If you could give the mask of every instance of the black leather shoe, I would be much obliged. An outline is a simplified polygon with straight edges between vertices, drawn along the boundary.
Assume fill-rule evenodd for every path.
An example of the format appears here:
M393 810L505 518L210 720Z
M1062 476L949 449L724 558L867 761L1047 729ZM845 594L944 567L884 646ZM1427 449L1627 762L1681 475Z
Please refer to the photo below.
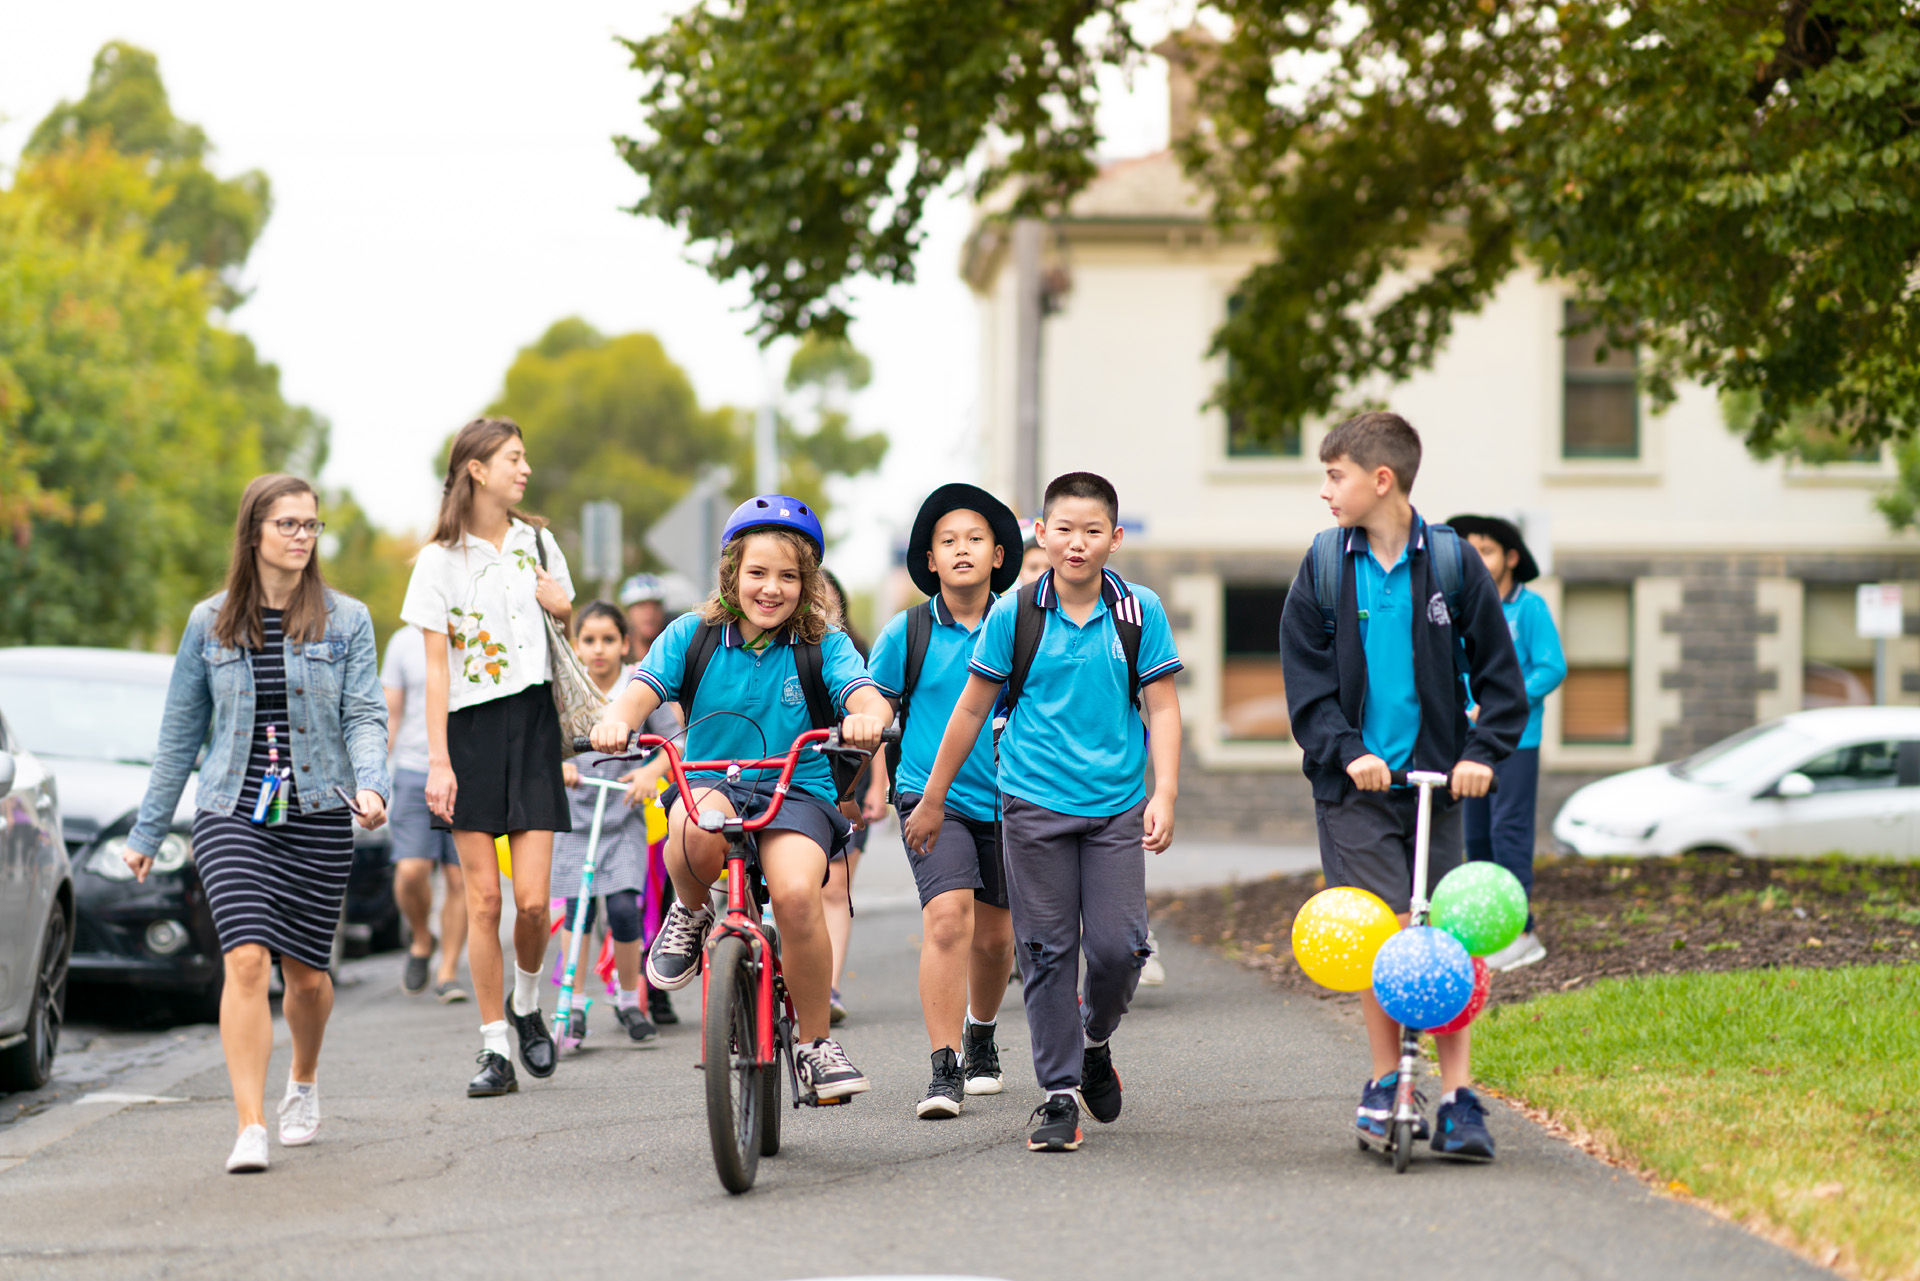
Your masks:
M674 1025L680 1022L678 1015L674 1012L669 995L666 991L650 987L648 999L649 1014L651 1022L658 1026Z
M497 1053L483 1050L476 1059L482 1070L469 1081L467 1092L468 1098L495 1097L518 1091L517 1079L512 1063Z
M557 1047L540 1011L524 1016L515 1012L510 994L504 1008L507 1020L514 1029L519 1041L521 1063L533 1078L542 1079L552 1076L557 1062Z

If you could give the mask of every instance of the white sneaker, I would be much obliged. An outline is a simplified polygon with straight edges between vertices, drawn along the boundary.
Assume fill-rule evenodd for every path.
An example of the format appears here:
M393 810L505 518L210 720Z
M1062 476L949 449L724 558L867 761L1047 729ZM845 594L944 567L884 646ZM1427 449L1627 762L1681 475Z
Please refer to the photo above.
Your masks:
M288 1091L279 1106L279 1137L283 1146L301 1146L311 1143L316 1136L320 1121L317 1083L305 1092L297 1091L289 1081Z
M1142 965L1139 978L1139 986L1162 986L1166 980L1166 972L1158 957L1158 947L1153 933L1150 929L1146 938L1149 952Z
M265 1126L256 1124L248 1126L241 1131L226 1163L226 1170L230 1173L265 1172L268 1168L268 1136Z
M1529 931L1521 934L1511 945L1483 958L1489 969L1498 972L1512 971L1543 960L1548 953L1535 934Z

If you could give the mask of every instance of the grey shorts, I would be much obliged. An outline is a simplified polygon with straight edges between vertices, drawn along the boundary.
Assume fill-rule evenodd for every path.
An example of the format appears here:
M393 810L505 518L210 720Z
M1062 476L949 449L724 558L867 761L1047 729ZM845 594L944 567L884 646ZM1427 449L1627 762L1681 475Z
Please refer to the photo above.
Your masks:
M1316 801L1316 820L1323 871L1329 887L1350 886L1365 889L1381 897L1397 914L1410 911L1418 801L1416 789L1406 788L1380 792L1350 791L1342 802ZM1432 802L1427 893L1446 873L1464 862L1462 807L1437 791Z
M830 861L843 856L853 827L833 804L797 787L792 787L787 793L778 813L763 831L791 831L806 836L826 852ZM734 781L716 780L711 783L689 780L697 799L709 790L716 791L730 803L737 814L750 819L764 812L772 797L773 785L771 781L755 783L744 780ZM670 816L680 798L677 787L669 787L663 802Z
M997 822L972 820L947 808L939 833L931 849L923 856L907 851L923 909L938 895L955 890L972 889L976 901L1005 910L1009 903ZM900 794L897 805L902 827L922 798L911 794Z
M427 859L442 864L457 866L459 862L450 831L434 827L424 797L427 775L421 772L396 769L393 774L393 798L388 817L393 862L410 859Z

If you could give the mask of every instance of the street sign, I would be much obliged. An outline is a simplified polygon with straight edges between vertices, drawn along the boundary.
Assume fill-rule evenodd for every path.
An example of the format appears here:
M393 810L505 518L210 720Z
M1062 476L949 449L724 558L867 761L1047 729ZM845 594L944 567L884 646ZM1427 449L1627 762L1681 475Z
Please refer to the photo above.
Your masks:
M731 470L722 466L704 474L678 502L651 525L645 537L648 548L672 570L687 577L703 596L717 581L720 534L730 510L725 491L731 480Z
M1862 584L1858 586L1856 598L1856 633L1863 638L1892 638L1902 635L1904 628L1903 594L1901 584Z
M622 515L620 505L611 499L584 503L581 509L582 562L581 573L584 580L599 582L618 580L622 569Z

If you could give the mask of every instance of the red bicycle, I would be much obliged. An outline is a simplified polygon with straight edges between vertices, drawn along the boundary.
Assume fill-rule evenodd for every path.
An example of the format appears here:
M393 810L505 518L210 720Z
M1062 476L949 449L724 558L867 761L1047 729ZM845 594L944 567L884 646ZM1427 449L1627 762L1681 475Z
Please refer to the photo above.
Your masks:
M662 749L683 805L691 808L693 793L686 772L724 772L730 781L750 770L780 770L765 811L749 819L715 810L700 810L695 821L701 829L726 838L727 908L708 934L702 961L703 1070L705 1077L710 1141L720 1182L732 1194L744 1193L754 1185L760 1156L773 1156L780 1150L781 1066L793 1089L793 1107L844 1104L845 1098L821 1099L802 1089L794 1057L796 1018L781 970L778 930L761 919L766 900L763 881L749 874L753 836L778 815L803 751L869 756L865 750L841 745L838 728L810 730L798 736L785 756L756 761L683 761L671 740L651 735L635 735L623 759L635 759ZM577 738L575 751L591 750L588 739ZM882 738L894 742L899 731L890 727Z

